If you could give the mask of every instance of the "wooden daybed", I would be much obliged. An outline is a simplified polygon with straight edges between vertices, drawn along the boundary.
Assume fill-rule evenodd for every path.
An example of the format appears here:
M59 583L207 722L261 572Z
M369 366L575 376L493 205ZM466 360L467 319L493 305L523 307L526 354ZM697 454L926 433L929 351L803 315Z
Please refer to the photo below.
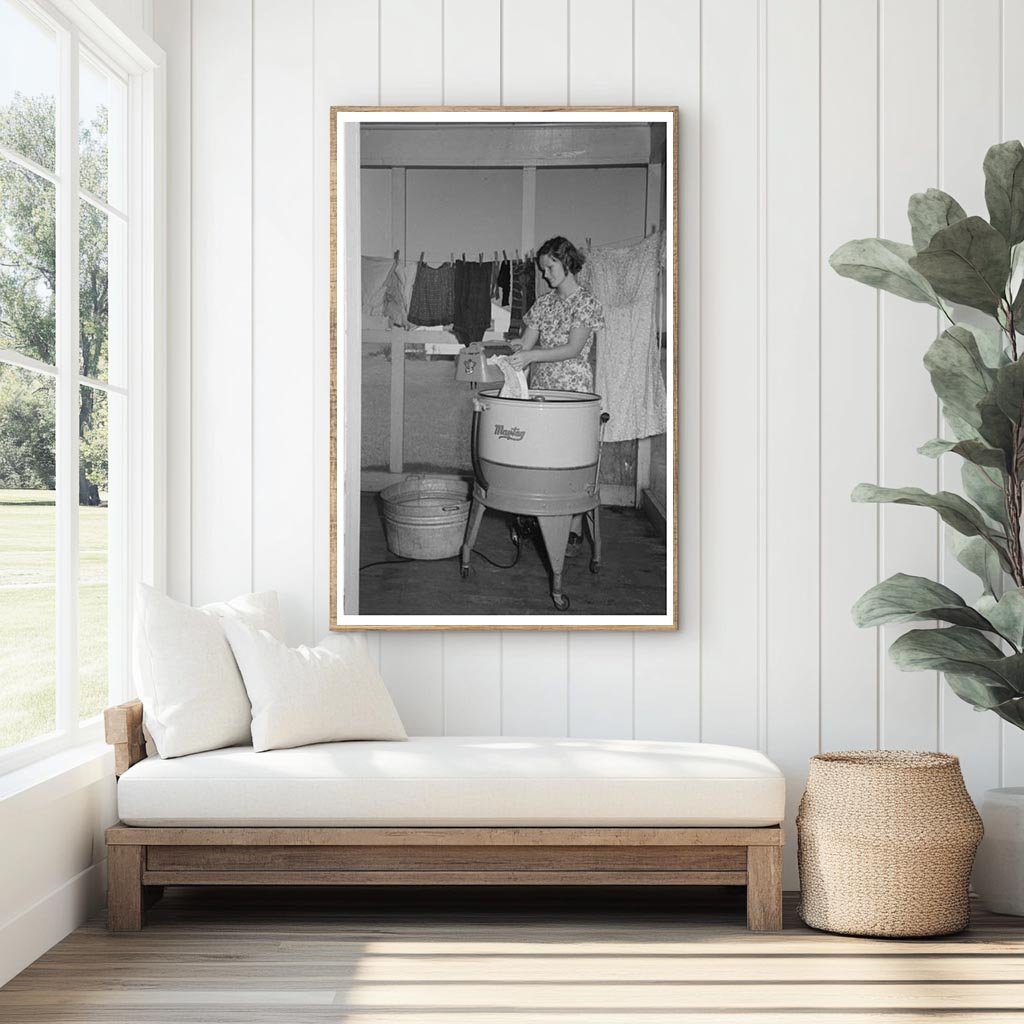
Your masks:
M232 824L127 824L120 822L108 829L108 927L115 932L141 929L146 908L161 897L165 885L714 885L747 886L747 928L758 932L782 929L781 821L784 790L781 774L762 755L734 748L679 745L748 755L763 776L740 781L770 784L771 796L764 809L775 823L736 827L616 825L417 826L332 825L328 827ZM115 770L119 778L146 758L141 702L133 701L105 711L106 739L115 747ZM495 738L476 742L485 759L488 747L559 743L574 748L569 754L600 759L604 750L587 750L588 744L609 746L614 757L636 766L632 744L645 756L638 741L536 741ZM211 766L235 755L234 764L244 764L244 757L264 759L283 752L253 755L248 747L226 751L178 758L141 767L188 769L187 760L206 756ZM599 797L604 780L560 779L561 783L591 783L589 791ZM409 757L418 751L410 744L390 744L387 752ZM361 744L322 744L320 748L338 747L351 759ZM216 779L192 786L196 789L215 788ZM119 792L119 814L127 815ZM437 738L434 744L459 742Z

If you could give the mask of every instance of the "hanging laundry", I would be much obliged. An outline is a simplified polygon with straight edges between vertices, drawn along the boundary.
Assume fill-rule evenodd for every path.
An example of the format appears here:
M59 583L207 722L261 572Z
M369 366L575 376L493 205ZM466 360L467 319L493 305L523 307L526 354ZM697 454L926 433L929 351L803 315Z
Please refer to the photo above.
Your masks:
M579 276L580 283L587 285L604 309L605 325L598 333L596 390L602 397L603 409L610 414L605 435L605 441L620 441L657 435L666 431L666 389L661 367L661 354L657 326L658 282L663 240L660 231L631 246L599 248L591 251Z
M537 291L534 263L533 259L512 261L511 272L511 314L509 331L505 334L506 340L520 338L523 332L523 316L535 303Z
M510 302L511 281L510 274L510 261L503 259L498 267L494 294L493 292L492 297L500 306L505 307L509 306Z
M391 325L408 329L406 289L406 270L404 265L396 259L363 256L361 262L362 292L362 311L365 316L386 317Z
M417 265L409 309L408 319L411 324L422 326L437 326L451 324L454 318L454 267L449 261L438 267L431 267L422 262Z
M491 284L492 263L475 262L460 260L455 264L453 332L461 344L468 345L482 341L484 334L491 324L490 288Z

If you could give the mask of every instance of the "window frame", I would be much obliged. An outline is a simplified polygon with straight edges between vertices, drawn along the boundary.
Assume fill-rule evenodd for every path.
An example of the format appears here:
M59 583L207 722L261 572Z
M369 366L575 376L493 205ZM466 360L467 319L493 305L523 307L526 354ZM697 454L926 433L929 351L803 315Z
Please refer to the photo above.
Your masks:
M102 716L80 723L78 616L79 589L78 408L80 388L86 386L124 396L126 435L124 440L120 557L108 554L109 620L118 623L108 654L109 701L114 704L131 697L131 622L134 586L141 580L162 588L165 581L165 328L165 158L166 90L163 51L146 37L117 26L89 0L13 0L56 32L58 50L57 155L54 173L1 146L0 155L55 183L57 236L56 363L52 366L7 350L0 360L56 379L57 609L56 731L0 752L0 776L102 736ZM125 308L123 312L124 380L114 384L83 376L79 371L79 206L85 201L125 221ZM81 198L79 175L79 54L84 50L126 86L124 208Z

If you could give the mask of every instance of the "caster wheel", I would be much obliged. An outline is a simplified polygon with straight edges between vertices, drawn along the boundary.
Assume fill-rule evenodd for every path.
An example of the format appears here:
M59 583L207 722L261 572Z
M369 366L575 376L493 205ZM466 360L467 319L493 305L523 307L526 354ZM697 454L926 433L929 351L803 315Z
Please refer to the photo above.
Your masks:
M556 610L563 611L567 610L570 605L569 596L563 595L556 596L552 595L552 599Z
M460 574L461 578L466 579L470 575L470 570L469 566L460 566Z
M591 560L589 567L591 573L596 574L600 571L600 562L595 560Z

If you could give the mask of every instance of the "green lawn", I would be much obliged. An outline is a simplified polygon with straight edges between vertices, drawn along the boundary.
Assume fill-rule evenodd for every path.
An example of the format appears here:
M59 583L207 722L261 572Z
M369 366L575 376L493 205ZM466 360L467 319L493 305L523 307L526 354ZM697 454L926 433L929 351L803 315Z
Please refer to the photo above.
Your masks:
M0 751L55 729L56 567L56 505L53 491L0 490ZM100 713L107 702L107 508L80 507L79 661L82 720Z

